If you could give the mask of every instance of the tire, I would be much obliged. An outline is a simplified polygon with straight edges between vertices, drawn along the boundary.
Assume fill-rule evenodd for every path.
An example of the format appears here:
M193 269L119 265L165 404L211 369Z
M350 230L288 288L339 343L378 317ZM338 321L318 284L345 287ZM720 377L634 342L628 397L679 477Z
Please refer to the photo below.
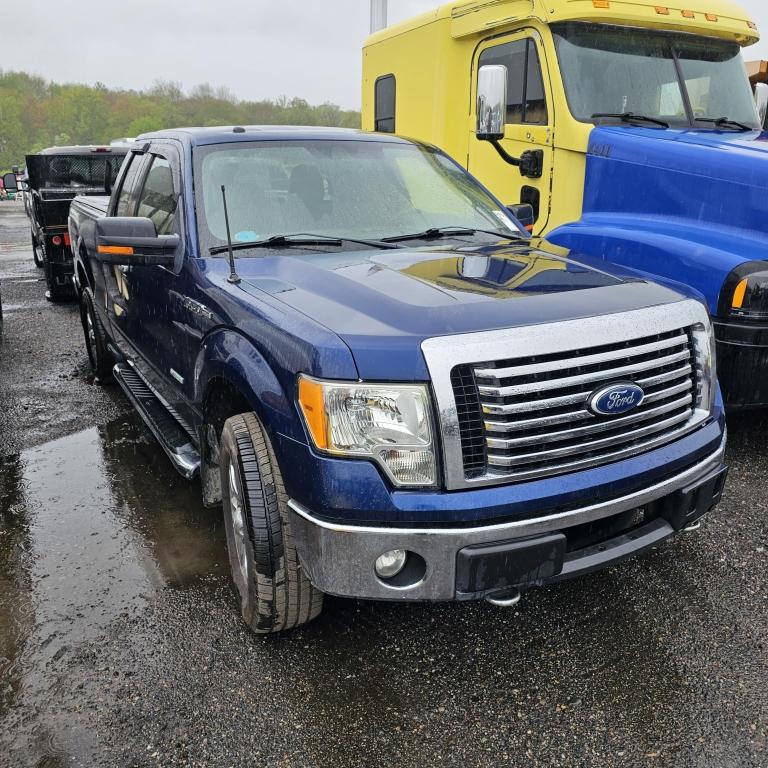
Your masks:
M36 237L33 230L31 234L33 250L33 257L36 268L43 269L44 267L44 254L43 249Z
M301 568L290 530L286 492L271 444L260 422L253 412L228 418L224 425L220 443L220 463L222 495L227 544L234 583L241 600L241 612L246 623L257 634L273 633L291 629L311 621L322 612L323 594L313 586Z
M91 289L87 287L82 291L80 305L81 320L84 333L86 348L93 373L97 381L107 384L112 378L113 358L107 346L108 338L101 322L96 313Z

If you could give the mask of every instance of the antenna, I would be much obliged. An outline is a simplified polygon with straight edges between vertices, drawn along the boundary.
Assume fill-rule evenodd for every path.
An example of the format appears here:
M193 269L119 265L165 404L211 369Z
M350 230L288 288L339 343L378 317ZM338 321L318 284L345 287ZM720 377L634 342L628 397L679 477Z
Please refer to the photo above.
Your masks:
M230 274L228 278L228 282L234 284L238 284L241 280L236 271L235 267L235 263L228 214L227 200L225 187L223 184L221 187L223 202L226 230L230 270Z
M370 32L373 34L387 27L387 20L388 0L371 0L370 7Z

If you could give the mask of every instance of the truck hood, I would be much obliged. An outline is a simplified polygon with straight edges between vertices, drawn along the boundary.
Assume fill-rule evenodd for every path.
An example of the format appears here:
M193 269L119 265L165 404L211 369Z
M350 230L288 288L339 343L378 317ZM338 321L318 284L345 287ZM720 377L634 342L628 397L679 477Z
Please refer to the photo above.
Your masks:
M428 378L420 346L424 338L545 323L623 311L681 300L676 291L629 276L597 269L560 248L541 240L524 240L515 244L460 248L447 247L307 254L294 252L258 259L239 259L240 289L262 299L265 293L335 332L350 347L362 379L423 380Z
M768 209L768 133L701 130L681 130L606 126L593 129L590 137L584 207L585 216L591 213L636 214L683 219L708 225L718 224L729 229L752 230L762 239L768 239L766 224Z

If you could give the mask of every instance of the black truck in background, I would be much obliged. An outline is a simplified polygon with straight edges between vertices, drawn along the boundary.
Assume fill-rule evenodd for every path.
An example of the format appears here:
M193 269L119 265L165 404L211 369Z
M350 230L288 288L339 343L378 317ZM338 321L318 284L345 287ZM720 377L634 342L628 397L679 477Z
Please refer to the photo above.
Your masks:
M121 146L69 146L48 148L36 154L26 156L27 172L27 186L25 197L25 206L31 225L31 235L35 264L46 271L47 297L52 302L75 295L72 283L73 261L67 225L70 203L77 195L102 195L109 194L128 148Z

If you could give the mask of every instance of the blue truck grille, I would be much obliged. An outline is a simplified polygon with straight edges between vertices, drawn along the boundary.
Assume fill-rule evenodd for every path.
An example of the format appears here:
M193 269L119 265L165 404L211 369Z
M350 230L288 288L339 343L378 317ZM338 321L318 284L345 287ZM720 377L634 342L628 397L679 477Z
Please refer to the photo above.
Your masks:
M456 366L450 375L457 406L465 478L488 475L519 480L558 474L608 463L670 442L687 430L695 417L697 393L697 368L691 329L683 328L622 343L574 350L561 353ZM641 405L624 416L595 416L587 407L591 393L612 383L629 381L641 386L646 395Z

